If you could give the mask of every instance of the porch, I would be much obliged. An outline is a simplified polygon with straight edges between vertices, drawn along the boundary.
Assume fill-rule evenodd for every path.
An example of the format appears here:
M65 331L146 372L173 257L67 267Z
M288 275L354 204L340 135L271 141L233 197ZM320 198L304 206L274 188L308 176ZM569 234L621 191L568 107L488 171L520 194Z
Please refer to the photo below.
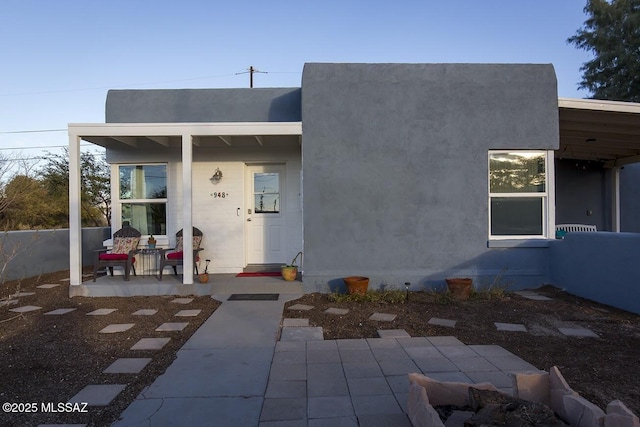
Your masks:
M129 281L124 281L122 276L102 276L97 278L96 282L92 282L90 278L76 286L70 286L70 296L111 297L148 296L177 295L175 296L196 295L267 293L290 294L303 294L302 281L285 281L280 277L259 276L255 277L236 277L236 274L210 274L208 283L198 283L198 278L194 275L191 279L192 284L184 284L183 275L163 274L163 280L159 281L155 276L131 276Z

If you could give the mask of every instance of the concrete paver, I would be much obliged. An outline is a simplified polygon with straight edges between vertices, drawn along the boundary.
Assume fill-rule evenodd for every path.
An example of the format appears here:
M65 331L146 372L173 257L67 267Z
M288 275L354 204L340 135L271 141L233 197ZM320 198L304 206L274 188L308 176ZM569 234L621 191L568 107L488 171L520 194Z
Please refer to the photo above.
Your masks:
M598 338L598 335L592 331L588 329L584 328L558 328L559 331L566 336L579 337L593 337Z
M288 310L307 311L308 311L314 308L314 306L312 306L301 304L295 304L288 307Z
M324 313L334 315L344 315L348 313L349 311L348 309L334 308L329 308L325 310Z
M36 286L36 288L43 289L51 289L60 286L60 284L41 284L43 285Z
M439 326L454 328L457 322L456 320L437 318L436 319L435 317L430 319L427 323L432 325Z
M102 309L98 309L91 312L87 313L87 315L93 316L97 316L108 315L118 310L116 309L108 309L104 308Z
M159 311L156 309L140 309L133 313L132 314L132 315L141 316L149 316L154 315Z
M135 324L131 323L127 324L112 324L107 326L98 332L101 333L119 333L124 332L132 328Z
M406 337L410 337L410 335L403 329L389 329L387 330L378 330L377 332L380 338L393 338Z
M135 344L131 348L131 350L158 350L165 346L170 340L170 338L142 338Z
M522 324L502 323L498 322L494 322L495 325L498 331L520 332L527 332L526 326Z
M124 384L103 384L99 385L89 385L85 387L68 401L70 403L86 403L90 406L106 406L127 386Z
M43 314L48 315L61 315L69 313L76 310L76 308L59 308Z
M282 324L283 327L308 327L309 325L309 319L293 318L284 318Z
M188 322L167 322L162 324L155 329L156 332L162 332L181 331L188 326Z
M377 312L372 314L369 318L369 320L375 321L388 322L395 320L397 316L396 314L382 313Z
M436 336L434 337L426 337L429 342L434 345L439 346L463 345L465 344L456 338L452 336Z
M325 397L310 397L308 400L308 417L311 418L342 417L354 416L354 410L350 399L343 396L327 396Z
M183 304L188 304L192 302L193 300L193 298L177 298L171 301L172 303Z
M102 373L115 374L135 374L141 372L147 364L151 362L152 358L120 358L115 361L108 367Z
M196 309L192 309L194 310L182 310L175 314L176 317L194 317L198 316L201 312L203 310Z
M27 305L28 306L24 306L11 309L8 311L19 313L24 313L28 312L35 311L42 309L42 307Z
M281 341L298 341L319 340L323 340L323 331L321 327L283 327L281 334Z

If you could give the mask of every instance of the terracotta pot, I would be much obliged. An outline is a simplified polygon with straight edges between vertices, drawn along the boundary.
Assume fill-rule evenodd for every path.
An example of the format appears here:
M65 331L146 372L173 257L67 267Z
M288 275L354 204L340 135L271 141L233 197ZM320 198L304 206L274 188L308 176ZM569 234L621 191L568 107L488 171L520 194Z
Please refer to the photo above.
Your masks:
M453 298L459 300L466 300L470 297L473 287L472 283L472 279L468 278L448 278L450 279L445 279L449 290L451 293Z
M343 279L347 288L349 294L356 294L365 295L367 291L369 282L369 278L361 276L350 276Z
M198 275L200 283L207 283L209 279L209 274L207 273L203 273Z
M297 277L298 270L297 266L284 266L281 268L281 272L282 278L286 281L294 281Z

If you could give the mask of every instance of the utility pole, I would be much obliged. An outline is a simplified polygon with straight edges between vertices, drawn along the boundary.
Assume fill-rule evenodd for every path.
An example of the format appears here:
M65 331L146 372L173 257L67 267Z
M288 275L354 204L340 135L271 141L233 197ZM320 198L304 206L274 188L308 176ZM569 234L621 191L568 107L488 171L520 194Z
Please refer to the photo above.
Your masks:
M247 74L247 72L250 76L250 88L253 88L253 74L256 73L267 73L269 72L260 71L256 69L252 66L251 65L248 69L248 71L237 73L236 74L236 75L243 74Z

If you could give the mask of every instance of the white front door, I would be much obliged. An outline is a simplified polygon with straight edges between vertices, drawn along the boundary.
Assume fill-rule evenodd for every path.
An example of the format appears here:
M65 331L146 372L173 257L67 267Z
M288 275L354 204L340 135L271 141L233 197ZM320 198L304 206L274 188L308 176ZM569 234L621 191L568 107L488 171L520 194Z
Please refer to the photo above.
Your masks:
M249 165L247 169L246 186L245 192L247 196L246 207L247 264L255 264L286 263L285 232L285 213L284 198L285 169L284 165Z

